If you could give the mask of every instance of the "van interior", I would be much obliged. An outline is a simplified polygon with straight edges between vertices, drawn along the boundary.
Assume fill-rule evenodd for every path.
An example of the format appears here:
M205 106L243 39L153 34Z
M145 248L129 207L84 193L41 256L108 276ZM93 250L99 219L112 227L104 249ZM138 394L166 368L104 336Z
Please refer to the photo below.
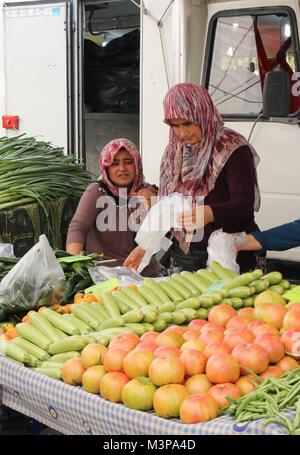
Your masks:
M82 85L83 97L83 158L87 169L96 179L99 175L98 158L103 146L113 139L124 136L139 145L139 135L140 47L140 11L137 3L129 0L97 1L88 1L83 2L84 17L82 53L83 57L83 81Z

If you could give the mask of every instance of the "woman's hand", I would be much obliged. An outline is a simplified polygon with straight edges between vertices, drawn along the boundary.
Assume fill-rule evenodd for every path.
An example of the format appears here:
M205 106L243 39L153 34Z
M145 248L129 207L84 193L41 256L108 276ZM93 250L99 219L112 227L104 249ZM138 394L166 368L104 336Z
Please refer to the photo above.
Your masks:
M146 202L147 206L148 211L149 210L153 204L153 203L155 200L156 194L150 190L146 188L143 188L137 192L137 196L145 200L142 202Z
M69 243L66 247L66 251L70 254L75 255L79 255L84 248L84 245L80 243L76 242L78 243Z
M257 241L253 235L247 233L246 238L244 238L240 243L237 238L236 240L235 238L236 247L237 251L243 251L247 250L252 251L260 250L262 249L262 245ZM236 234L233 234L233 238L235 235Z
M136 270L139 266L144 256L145 252L145 250L138 246L129 254L129 255L125 260L123 264L125 267L132 268Z
M201 205L193 208L193 209L185 211L186 212L181 212L177 215L176 220L180 225L183 228L187 231L193 231L204 227L205 225L214 221L214 217L212 209L209 205Z

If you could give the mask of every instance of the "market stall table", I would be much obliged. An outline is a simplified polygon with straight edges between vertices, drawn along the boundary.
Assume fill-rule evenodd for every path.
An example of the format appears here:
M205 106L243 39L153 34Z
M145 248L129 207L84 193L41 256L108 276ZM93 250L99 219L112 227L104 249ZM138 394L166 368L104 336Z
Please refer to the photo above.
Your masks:
M157 417L154 413L137 411L128 408L121 404L112 403L103 399L98 395L85 392L81 387L68 385L58 380L47 377L29 368L22 366L0 354L0 398L3 404L41 422L46 425L65 434L72 435L86 435L90 434L99 435L135 435L139 434L152 435L258 435L277 435L286 434L283 427L273 423L265 427L262 420L238 424L228 416L223 416L206 423L188 425L180 423L179 419L164 419Z

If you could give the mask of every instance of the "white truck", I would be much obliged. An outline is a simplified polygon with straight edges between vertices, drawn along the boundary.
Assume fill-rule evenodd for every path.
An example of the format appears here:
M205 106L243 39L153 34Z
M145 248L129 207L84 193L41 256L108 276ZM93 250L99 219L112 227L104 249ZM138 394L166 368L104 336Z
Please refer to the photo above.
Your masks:
M115 137L127 137L140 144L146 180L158 183L159 166L161 157L168 139L168 127L163 124L162 100L169 87L177 82L188 81L201 83L209 90L227 125L240 132L248 138L259 154L258 178L262 197L261 208L255 219L262 230L300 217L300 186L299 181L300 159L300 84L298 80L300 68L300 0L295 0L85 0L42 1L1 4L0 33L3 43L3 50L0 54L0 110L2 117L2 135L17 135L23 132L44 138L65 148L66 153L73 153L96 177L98 172L97 161L99 152L104 144ZM280 253L270 252L267 256L300 262L300 248Z

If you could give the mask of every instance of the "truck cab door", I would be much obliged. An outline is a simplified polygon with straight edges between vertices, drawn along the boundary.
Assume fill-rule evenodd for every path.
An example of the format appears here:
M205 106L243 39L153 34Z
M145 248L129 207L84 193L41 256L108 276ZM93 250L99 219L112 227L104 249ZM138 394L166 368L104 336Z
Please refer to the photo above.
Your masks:
M70 100L69 54L68 49L70 30L70 18L68 1L57 2L6 3L3 7L4 63L4 78L5 82L4 105L4 115L19 116L19 129L10 129L9 123L3 133L10 137L25 133L29 136L35 136L64 148L65 153L69 153L71 149Z
M209 25L203 76L202 82L208 89L227 126L239 132L247 138L259 154L260 160L257 170L261 196L261 207L255 218L261 230L280 225L300 217L299 167L300 163L299 145L300 141L300 105L298 76L300 65L298 23L299 25L299 3L294 1L294 9L290 6L273 6L271 1L269 7L260 7L259 2L249 0L244 8L235 9L232 2L224 8L224 2L208 6L208 21ZM263 95L264 79L268 71L276 71L276 69L284 70L289 74L291 95L290 113L282 118L267 118L263 116ZM284 252L270 252L267 256L300 261L300 248Z

